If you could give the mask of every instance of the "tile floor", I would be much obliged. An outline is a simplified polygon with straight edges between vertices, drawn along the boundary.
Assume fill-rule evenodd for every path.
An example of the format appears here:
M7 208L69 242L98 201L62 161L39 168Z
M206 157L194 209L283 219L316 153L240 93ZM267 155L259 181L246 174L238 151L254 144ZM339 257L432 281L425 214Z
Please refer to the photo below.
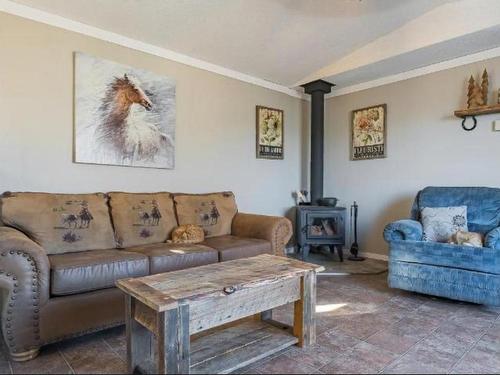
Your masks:
M319 277L318 282L317 344L313 347L303 350L294 347L242 370L239 372L264 374L273 373L482 373L500 373L500 309L455 302L389 289L386 283L386 274L332 277ZM0 350L0 373L122 373L126 371L126 350L123 327L110 330L46 347L38 358L30 362L20 363L9 362L4 350ZM291 305L275 311L274 318L284 322L291 323Z

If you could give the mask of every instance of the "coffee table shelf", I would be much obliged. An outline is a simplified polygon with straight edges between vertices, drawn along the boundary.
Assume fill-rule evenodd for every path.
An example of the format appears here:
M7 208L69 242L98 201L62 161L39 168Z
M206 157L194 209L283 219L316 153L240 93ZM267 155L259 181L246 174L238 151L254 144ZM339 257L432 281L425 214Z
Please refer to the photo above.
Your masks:
M191 344L191 360L190 373L195 374L226 374L251 364L266 357L298 343L298 339L292 333L290 329L281 329L275 326L265 322L253 321L255 322L245 322L240 324L194 340Z

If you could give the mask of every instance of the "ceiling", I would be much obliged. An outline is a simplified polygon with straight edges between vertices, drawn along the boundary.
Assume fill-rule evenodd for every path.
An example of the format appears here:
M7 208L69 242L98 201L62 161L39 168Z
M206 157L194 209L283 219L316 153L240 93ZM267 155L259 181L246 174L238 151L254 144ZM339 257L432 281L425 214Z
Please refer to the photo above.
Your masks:
M287 87L294 87L309 80L321 78L330 80L343 87L475 52L500 45L500 28L496 28L496 18L483 23L481 19L461 20L464 24L473 22L474 26L447 26L459 22L453 10L466 14L473 3L489 3L488 14L497 9L500 19L500 0L379 0L147 0L13 0L15 2L182 54Z

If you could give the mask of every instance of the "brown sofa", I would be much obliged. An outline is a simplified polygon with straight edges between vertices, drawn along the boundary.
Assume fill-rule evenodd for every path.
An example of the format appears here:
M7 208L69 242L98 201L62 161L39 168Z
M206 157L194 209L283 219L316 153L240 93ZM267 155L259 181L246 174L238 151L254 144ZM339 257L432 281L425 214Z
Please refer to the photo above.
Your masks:
M201 195L158 193L150 194L124 193L90 194L4 193L0 200L0 294L2 334L13 360L20 361L34 359L42 345L114 326L124 324L124 297L114 286L117 279L171 271L266 253L284 255L285 246L292 234L292 225L287 218L238 213L233 193L224 192ZM169 242L172 229L179 224L200 224L205 230L206 240L198 244L176 244Z

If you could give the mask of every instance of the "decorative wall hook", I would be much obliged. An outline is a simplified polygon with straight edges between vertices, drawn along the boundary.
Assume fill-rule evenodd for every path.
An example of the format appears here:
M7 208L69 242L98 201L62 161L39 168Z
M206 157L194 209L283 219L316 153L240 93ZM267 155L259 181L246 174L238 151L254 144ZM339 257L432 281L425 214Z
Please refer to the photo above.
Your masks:
M462 128L466 131L471 131L475 129L477 125L477 120L475 116L469 116L470 117L471 117L473 121L473 125L470 127L466 127L465 123L466 125L467 116L463 117L462 124Z

